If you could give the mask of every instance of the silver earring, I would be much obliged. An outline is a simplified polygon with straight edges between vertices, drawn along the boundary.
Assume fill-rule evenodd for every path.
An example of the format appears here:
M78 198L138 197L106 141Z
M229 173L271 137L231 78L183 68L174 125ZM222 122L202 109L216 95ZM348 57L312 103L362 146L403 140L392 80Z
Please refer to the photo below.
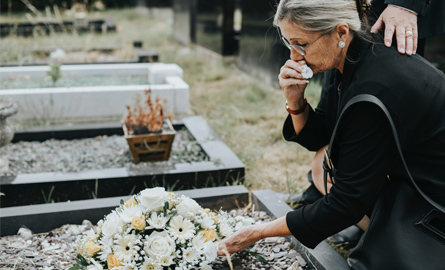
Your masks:
M339 40L338 45L340 48L344 48L345 46L345 42L344 41L340 41Z

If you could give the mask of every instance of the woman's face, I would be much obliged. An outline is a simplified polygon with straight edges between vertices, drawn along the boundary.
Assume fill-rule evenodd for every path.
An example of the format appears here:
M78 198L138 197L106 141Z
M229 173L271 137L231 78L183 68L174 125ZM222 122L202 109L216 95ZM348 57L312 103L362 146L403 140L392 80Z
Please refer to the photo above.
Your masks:
M291 59L294 61L298 61L305 60L307 65L313 70L314 74L338 67L340 64L341 54L341 50L337 45L331 35L323 35L319 33L311 32L300 29L294 24L288 20L279 21L279 26L282 36L292 45L298 45L302 47L306 53L304 56L295 49L291 49Z

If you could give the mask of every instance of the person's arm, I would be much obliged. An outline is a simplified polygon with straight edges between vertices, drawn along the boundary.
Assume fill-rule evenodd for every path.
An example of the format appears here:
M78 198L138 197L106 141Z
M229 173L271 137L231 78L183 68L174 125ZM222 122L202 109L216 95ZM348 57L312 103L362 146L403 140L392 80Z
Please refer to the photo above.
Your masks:
M376 105L361 103L351 108L342 120L336 138L336 144L334 150L334 165L336 169L335 182L331 189L329 194L314 203L288 213L286 218L288 226L293 235L302 243L313 249L319 242L349 226L357 224L370 209L387 180L386 176L388 175L397 157L397 151L392 136L391 130L385 115Z
M229 254L241 251L247 248L263 238L281 236L287 236L291 235L290 231L286 223L286 218L282 217L270 222L260 224L247 227L235 233L229 237L223 240L218 246L219 250L217 255L226 255L222 250L226 247Z
M310 151L316 151L325 145L329 143L329 139L327 135L325 118L324 118L315 112L309 104L307 109L308 113L304 127L297 134L294 127L294 122L290 114L286 119L284 124L282 133L285 140L288 141L296 142Z

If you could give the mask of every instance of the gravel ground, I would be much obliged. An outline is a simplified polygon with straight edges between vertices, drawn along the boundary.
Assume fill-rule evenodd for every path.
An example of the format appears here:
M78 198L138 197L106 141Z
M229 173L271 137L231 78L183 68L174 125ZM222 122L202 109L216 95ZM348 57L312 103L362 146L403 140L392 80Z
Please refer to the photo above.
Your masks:
M46 270L55 269L67 269L75 264L75 243L77 236L83 234L88 230L95 227L87 220L81 225L65 225L48 233L34 234L28 229L22 228L17 235L9 236L0 238L0 270L7 269L27 270L42 269ZM308 264L298 252L290 248L291 244L284 237L274 237L261 240L256 243L250 251L260 253L268 262L261 262L250 254L244 253L232 254L231 259L234 270L271 270L276 269L299 270L308 269ZM263 211L247 212L243 210L233 211L230 214L237 215L249 216L260 222L270 221L272 219ZM212 264L212 269L219 270L229 270L230 268L225 256L220 256Z
M125 137L116 135L112 136L99 136L94 138L90 138L74 140L55 140L53 139L42 142L24 142L12 143L0 148L0 155L9 157L9 171L3 175L10 175L45 172L76 172L88 170L111 168L168 165L193 162L208 161L209 157L205 153L193 137L186 129L177 131L172 147L169 161L155 162L142 162L138 164L134 164Z

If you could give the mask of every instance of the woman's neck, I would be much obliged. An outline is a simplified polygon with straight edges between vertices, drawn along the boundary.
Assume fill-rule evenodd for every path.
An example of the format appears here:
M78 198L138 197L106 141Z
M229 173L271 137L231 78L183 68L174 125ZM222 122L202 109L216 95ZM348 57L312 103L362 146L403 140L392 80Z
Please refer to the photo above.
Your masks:
M345 43L346 43L344 48L341 50L340 55L340 62L337 68L340 72L341 73L343 74L343 71L346 59L346 55L349 47L353 38L352 34L351 36L348 37Z

